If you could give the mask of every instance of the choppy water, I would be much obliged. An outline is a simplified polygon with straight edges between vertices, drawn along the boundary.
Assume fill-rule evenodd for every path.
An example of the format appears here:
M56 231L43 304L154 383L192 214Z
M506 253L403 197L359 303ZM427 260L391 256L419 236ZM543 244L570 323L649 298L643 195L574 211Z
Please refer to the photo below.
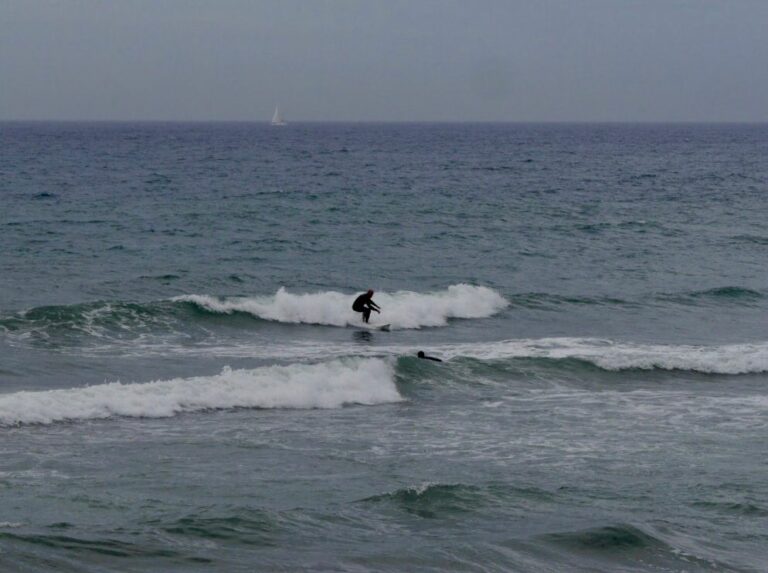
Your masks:
M0 568L4 571L299 571L764 571L768 560L768 331L768 128L762 126L649 125L292 125L279 129L253 124L34 124L0 123ZM371 287L384 311L372 321L392 324L391 332L361 330L349 306L355 294ZM417 349L442 357L443 364L418 360Z

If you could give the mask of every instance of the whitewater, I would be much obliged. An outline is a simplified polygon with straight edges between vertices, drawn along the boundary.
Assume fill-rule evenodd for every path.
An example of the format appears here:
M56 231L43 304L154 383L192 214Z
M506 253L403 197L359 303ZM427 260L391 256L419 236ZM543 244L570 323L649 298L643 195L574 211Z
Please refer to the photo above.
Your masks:
M238 407L249 408L337 408L347 404L377 404L401 400L394 383L392 366L386 361L379 359L358 360L340 360L312 365L275 366L248 370L236 370L226 367L217 375L137 383L114 382L80 388L32 392L22 392L0 395L0 425L47 424L55 422L109 418L114 416L155 418L172 416L178 413Z
M442 291L423 293L408 291L398 291L391 293L380 291L375 294L375 299L383 311L383 315L372 314L371 325L389 323L393 329L411 329L446 326L450 318L481 318L490 316L508 306L508 302L497 292L487 287L464 284L455 284ZM337 326L351 326L361 324L360 314L351 310L351 303L357 295L331 291L302 294L290 293L282 286L274 295L263 297L231 297L219 298L206 295L183 295L172 300L192 303L210 312L226 314L237 312L246 313L262 319L286 323L298 323Z

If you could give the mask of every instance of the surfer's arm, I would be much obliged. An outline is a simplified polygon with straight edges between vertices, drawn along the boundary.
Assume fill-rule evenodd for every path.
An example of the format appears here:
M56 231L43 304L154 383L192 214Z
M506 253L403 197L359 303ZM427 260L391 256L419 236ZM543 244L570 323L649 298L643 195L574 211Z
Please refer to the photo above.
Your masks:
M376 303L371 300L370 302L369 300L369 304L372 309L377 311L377 313L380 309L380 308Z

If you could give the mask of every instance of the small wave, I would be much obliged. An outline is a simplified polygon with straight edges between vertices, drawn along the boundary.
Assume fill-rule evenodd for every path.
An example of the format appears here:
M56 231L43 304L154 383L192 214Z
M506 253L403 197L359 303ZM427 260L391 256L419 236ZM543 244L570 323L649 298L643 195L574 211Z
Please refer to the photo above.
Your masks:
M446 517L451 515L477 511L489 506L496 507L509 504L514 499L514 505L521 506L530 503L544 503L552 501L552 494L544 490L528 487L516 487L501 483L493 483L480 486L459 483L450 484L426 482L419 485L407 487L361 499L358 503L375 504L384 504L426 518Z
M576 224L573 228L579 231L589 234L598 234L612 227L611 223L588 223L584 224Z
M768 236L757 235L751 234L743 234L739 235L736 235L731 238L736 242L746 243L761 245L768 245Z
M764 298L764 293L754 290L746 288L734 286L727 286L691 293L691 296L698 296L722 298Z
M598 568L594 570L624 570L695 571L734 570L732 566L709 555L705 545L701 545L692 540L687 540L676 535L669 536L651 528L642 528L626 523L619 523L587 529L540 535L539 538L546 543L582 555L586 553L599 560L605 560L606 569ZM637 563L642 564L646 567L637 568ZM621 567L624 562L629 567Z
M396 490L394 492L376 495L365 498L360 501L365 502L376 502L390 500L415 501L420 500L445 499L453 499L460 497L467 493L475 494L479 491L479 487L460 484L441 484L429 482L425 482L417 486L410 486Z
M626 307L642 307L649 304L662 303L674 303L684 305L719 304L735 304L750 305L766 298L766 293L760 291L738 286L726 286L696 291L650 294L633 300L611 296L598 296L564 295L542 292L519 293L512 296L509 301L513 307L520 307L538 310L556 310L565 306L603 306Z
M179 555L176 551L147 547L115 539L106 538L102 539L88 539L70 536L60 535L22 534L0 532L0 541L7 540L13 542L21 542L32 545L38 545L48 548L63 550L77 554L93 553L102 556L107 556L123 558L136 557L170 557Z
M73 333L77 333L99 338L109 335L121 334L136 335L149 328L167 328L173 316L173 309L171 303L149 303L145 304L133 303L96 301L96 302L67 305L58 305L37 307L11 315L0 316L0 329L12 333L22 334L31 333L39 339L45 339L52 336Z
M651 345L628 343L618 343L613 341L588 338L552 338L548 339L511 340L482 344L461 344L427 349L447 358L466 357L487 360L534 358L560 361L569 360L579 360L609 371L634 370L681 370L715 374L743 374L768 372L768 342L711 346L675 345Z
M140 279L147 280L168 281L177 280L181 278L181 276L176 274L168 273L167 274L157 275L143 275L139 277Z
M589 306L637 306L638 303L615 297L566 296L542 292L532 292L530 293L521 293L512 296L509 301L513 307L521 307L535 309L555 309L566 305Z
M673 293L660 295L656 298L662 300L682 303L686 304L697 303L701 301L733 303L750 303L766 298L765 293L755 290L743 287L733 286L720 287L696 291L692 291L683 293Z
M635 548L666 548L667 544L653 536L633 526L625 524L616 525L572 532L546 534L544 538L555 544L584 550L599 551L625 550Z
M759 517L764 517L768 516L768 510L749 502L728 502L706 501L702 501L691 504L695 507L724 514Z
M461 484L445 484L425 483L418 486L407 487L388 493L373 496L360 500L361 503L384 503L391 504L407 512L426 518L434 518L447 514L468 512L477 509L482 502L484 497L482 490L478 487Z
M274 516L267 511L261 510L240 509L237 514L218 516L212 516L205 514L191 514L168 523L163 523L159 521L149 521L148 524L172 534L207 539L237 541L253 545L274 545L273 535L277 529L277 522Z
M402 400L394 384L394 372L391 363L382 359L369 358L328 361L324 363L266 367L248 370L233 370L227 367L218 375L129 384L116 382L78 388L37 392L26 391L0 395L0 425L47 424L63 421L102 419L116 416L137 417L169 417L183 412L235 408L294 408L298 409L337 408L347 404L374 405Z
M382 308L382 315L373 314L372 323L389 323L396 329L445 326L450 318L481 318L491 316L508 306L508 302L497 292L487 287L458 284L449 287L445 290L429 293L398 291L393 293L379 292L374 299ZM281 287L274 296L262 297L239 297L221 298L205 295L188 295L177 297L173 301L191 303L208 312L224 314L246 313L261 319L285 323L297 323L339 326L358 325L361 316L350 309L355 295L331 291L306 294L294 294Z

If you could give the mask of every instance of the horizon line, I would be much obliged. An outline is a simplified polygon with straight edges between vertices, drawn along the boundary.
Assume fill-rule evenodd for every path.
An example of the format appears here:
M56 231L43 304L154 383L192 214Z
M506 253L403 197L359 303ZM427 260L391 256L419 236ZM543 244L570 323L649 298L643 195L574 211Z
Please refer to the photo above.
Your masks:
M755 125L768 123L768 119L744 120L712 120L672 119L638 120L627 119L618 120L612 119L568 120L537 119L527 120L476 120L472 119L454 120L388 120L376 119L354 120L338 120L297 119L285 122L284 128L294 124L445 124L507 124L511 125L538 124L560 124L583 125L587 124L648 125L692 124L707 125ZM0 118L0 123L164 123L187 124L193 123L208 124L232 124L236 123L245 124L270 125L270 120L240 119L163 119L157 118L135 119L105 118L20 118L11 119Z

